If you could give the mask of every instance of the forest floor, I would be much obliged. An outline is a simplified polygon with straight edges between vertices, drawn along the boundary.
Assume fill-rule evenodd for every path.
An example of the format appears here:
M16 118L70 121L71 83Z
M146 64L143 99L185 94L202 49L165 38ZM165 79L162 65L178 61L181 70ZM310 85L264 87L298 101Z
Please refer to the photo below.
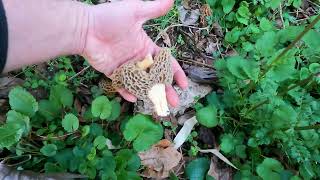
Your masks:
M95 71L81 56L72 56L60 57L43 64L31 66L0 77L0 158L4 163L3 169L7 168L12 170L12 177L22 170L32 170L37 174L19 174L31 178L40 175L60 179L65 178L112 179L214 179L220 180L231 179L318 179L320 175L320 101L319 97L320 89L320 41L319 0L253 0L249 1L221 0L176 0L173 9L166 15L148 22L143 26L149 36L161 47L169 47L192 83L187 92L180 96L187 103L168 118L162 119L146 116L135 111L142 107L138 104L128 103L116 94L106 94L98 85L103 75ZM98 4L104 1L85 0L87 3ZM17 99L18 94L23 100ZM13 121L20 126L13 125Z

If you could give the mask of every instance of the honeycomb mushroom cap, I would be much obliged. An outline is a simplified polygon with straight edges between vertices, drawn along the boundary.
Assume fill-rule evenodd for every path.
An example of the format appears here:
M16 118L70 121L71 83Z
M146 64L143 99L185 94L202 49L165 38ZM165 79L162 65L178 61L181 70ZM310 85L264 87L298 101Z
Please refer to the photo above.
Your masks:
M123 65L118 68L114 72L110 77L112 81L112 86L116 89L123 88L127 89L130 93L134 94L138 99L144 100L148 99L147 95L149 90L156 84L172 84L173 80L172 63L170 49L164 48L160 50L159 54L155 55L154 62L150 67L149 71L144 70L138 67L136 62L130 62Z
M172 60L171 54L169 49L163 48L155 57L153 62L150 67L149 70L144 68L139 67L138 62L130 62L125 64L120 67L114 72L110 78L112 79L112 84L116 89L120 88L124 88L141 100L150 102L151 100L155 106L156 111L160 113L160 115L165 116L169 110L167 106L166 96L165 91L165 85L171 85L173 80Z

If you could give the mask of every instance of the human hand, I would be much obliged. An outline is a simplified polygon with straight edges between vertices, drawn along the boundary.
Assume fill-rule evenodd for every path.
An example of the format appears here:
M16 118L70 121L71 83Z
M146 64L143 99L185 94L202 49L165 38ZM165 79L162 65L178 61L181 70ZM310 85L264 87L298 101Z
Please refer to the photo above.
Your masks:
M110 76L115 69L128 61L135 60L142 60L147 54L151 54L155 55L160 49L148 36L142 27L143 23L148 20L154 18L164 15L173 6L173 0L157 0L153 1L131 0L129 1L117 1L89 7L89 23L86 42L83 52L83 56L87 58L90 64L97 70L103 73L107 76ZM177 84L183 89L188 86L187 79L182 69L176 60L173 58L173 66L174 78ZM167 86L166 89L167 99L170 105L176 107L179 101L178 96L172 86ZM135 102L138 99L133 95L124 89L119 89L118 91L122 97L131 102Z

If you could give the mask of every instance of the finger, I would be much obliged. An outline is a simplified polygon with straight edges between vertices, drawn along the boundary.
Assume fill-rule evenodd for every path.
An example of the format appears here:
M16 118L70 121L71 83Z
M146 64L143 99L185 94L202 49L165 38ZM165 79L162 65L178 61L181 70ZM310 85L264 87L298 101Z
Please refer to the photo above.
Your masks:
M173 58L172 62L174 77L174 79L180 88L185 89L188 87L188 81L186 76L184 72L178 62Z
M177 107L179 103L179 98L176 92L172 86L171 85L167 85L166 88L166 97L169 104L173 107Z
M132 94L126 90L122 88L117 90L120 95L126 100L130 102L136 102L137 100L137 98Z
M165 15L171 8L173 6L174 0L162 0L144 1L140 0L140 3L138 8L137 11L139 18L146 20L152 19Z

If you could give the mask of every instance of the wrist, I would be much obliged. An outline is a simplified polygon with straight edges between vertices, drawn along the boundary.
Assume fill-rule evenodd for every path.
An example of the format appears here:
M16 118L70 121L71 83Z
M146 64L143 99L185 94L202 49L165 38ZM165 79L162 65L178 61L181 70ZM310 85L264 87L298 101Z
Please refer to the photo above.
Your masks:
M73 27L71 27L71 36L73 37L71 41L71 46L72 48L70 54L75 54L82 55L84 52L85 47L87 39L88 31L89 31L90 15L90 6L86 4L77 2L73 2L76 9L75 14L72 18L73 24L72 22Z

